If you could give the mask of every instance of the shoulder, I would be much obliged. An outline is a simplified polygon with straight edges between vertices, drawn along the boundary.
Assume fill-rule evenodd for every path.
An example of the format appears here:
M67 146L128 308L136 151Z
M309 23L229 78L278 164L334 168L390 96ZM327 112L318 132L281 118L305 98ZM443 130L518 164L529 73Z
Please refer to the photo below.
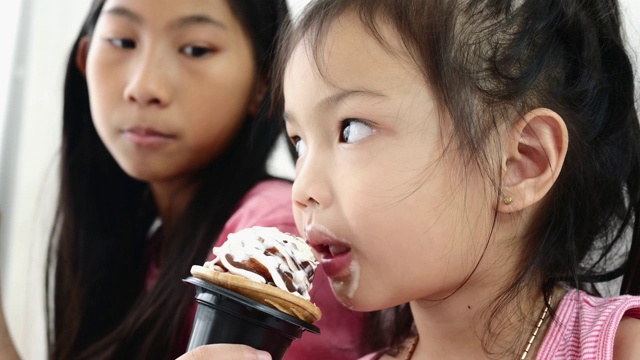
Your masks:
M288 181L277 179L271 179L260 182L247 192L240 202L240 207L245 207L256 202L261 203L274 204L276 207L285 203L291 206L291 201L292 183Z
M584 315L597 314L601 315L606 314L612 317L617 323L627 311L635 317L640 317L640 297L627 295L612 297L601 297L590 295L582 291L574 290L570 290L562 300L557 312L560 313L564 312L570 314L578 319L582 322L589 322L590 318L584 318ZM639 316L635 316L636 312Z
M274 226L283 225L290 226L293 222L293 217L291 197L292 184L288 181L272 179L260 182L256 185L242 198L228 222L228 225L239 226L239 229L252 226Z
M619 351L637 351L634 344L626 344L629 340L638 330L638 322L634 320L640 318L640 297L628 296L623 296L604 298L589 295L581 291L571 290L565 295L556 311L555 317L548 330L539 353L546 355L550 358L582 358L588 355L598 354L599 359L614 359L614 343L618 343L618 336L620 336L622 347ZM619 335L618 328L622 331Z
M276 227L282 231L297 234L292 212L291 193L292 184L284 180L273 179L260 182L247 192L239 202L231 216L227 221L214 246L218 246L224 242L229 234L250 227L255 226Z
M624 316L620 322L615 336L613 354L613 359L636 359L640 358L640 318L637 318L629 316Z

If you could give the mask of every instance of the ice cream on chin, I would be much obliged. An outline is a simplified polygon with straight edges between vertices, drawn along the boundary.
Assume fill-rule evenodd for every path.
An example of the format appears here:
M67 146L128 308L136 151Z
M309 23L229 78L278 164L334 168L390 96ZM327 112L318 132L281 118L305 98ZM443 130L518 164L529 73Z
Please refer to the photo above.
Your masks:
M191 272L193 276L208 281L236 292L308 322L317 321L321 316L320 309L310 302L309 294L317 265L310 248L303 239L280 231L275 228L251 227L230 235L222 246L214 248L213 252L216 257L202 266L193 266Z
M346 276L334 278L330 278L331 287L336 297L342 305L350 309L353 309L352 300L359 286L360 267L357 261L352 261L349 266L349 272Z

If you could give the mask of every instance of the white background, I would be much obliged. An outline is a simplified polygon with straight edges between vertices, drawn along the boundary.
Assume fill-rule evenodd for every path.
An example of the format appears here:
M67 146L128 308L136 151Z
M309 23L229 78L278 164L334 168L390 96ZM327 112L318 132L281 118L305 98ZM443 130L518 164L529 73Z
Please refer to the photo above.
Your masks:
M45 359L44 291L44 256L55 196L55 162L60 141L62 90L65 59L88 8L90 0L1 0L0 5L0 210L5 214L0 235L0 285L5 313L12 334L23 359ZM631 47L635 50L640 49L640 25L634 25L640 17L640 0L621 0ZM276 158L274 169L287 177L291 175L291 169ZM294 14L309 0L289 0Z

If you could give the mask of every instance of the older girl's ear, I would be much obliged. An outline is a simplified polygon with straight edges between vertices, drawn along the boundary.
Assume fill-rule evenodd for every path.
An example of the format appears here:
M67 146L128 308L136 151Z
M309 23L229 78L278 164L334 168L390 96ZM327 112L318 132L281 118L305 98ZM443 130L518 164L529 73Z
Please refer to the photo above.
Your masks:
M501 191L502 200L498 206L498 211L508 213L523 210L543 199L557 179L561 170L566 156L568 144L568 134L565 122L557 113L545 108L538 108L528 113L509 127L503 142L502 187Z
M88 54L89 46L89 36L85 36L80 39L77 50L76 55L76 65L78 69L82 74L86 76L86 66Z

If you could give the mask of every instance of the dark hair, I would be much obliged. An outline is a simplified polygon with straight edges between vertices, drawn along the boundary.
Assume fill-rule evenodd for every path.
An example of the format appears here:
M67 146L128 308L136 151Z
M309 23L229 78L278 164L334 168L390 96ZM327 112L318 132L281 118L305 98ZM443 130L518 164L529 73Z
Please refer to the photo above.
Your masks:
M513 283L498 296L491 314L497 314L503 304L516 299L516 295L529 284L540 284L540 291L547 303L554 287L563 284L600 295L594 284L623 276L620 294L640 294L640 130L634 100L634 75L622 38L619 6L615 0L479 0L475 1L367 0L317 0L307 8L294 29L285 36L276 67L278 82L275 87L276 109L282 106L281 78L291 52L300 41L308 41L317 63L321 58L322 44L331 23L345 13L355 14L372 36L392 52L380 30L381 23L390 24L398 33L417 68L421 70L437 101L441 112L448 114L453 124L455 137L469 165L483 169L487 175L494 173L486 145L499 124L512 121L513 116L541 107L552 109L565 120L569 135L568 153L559 177L545 200L528 235L522 266ZM395 321L388 321L376 314L373 319L379 324L389 324L392 328L378 332L381 347L400 344L411 333L411 315L408 306L393 308ZM491 178L497 191L502 180ZM493 332L490 320L488 330Z
M268 113L270 96L266 98L258 116L246 118L239 132L222 155L200 173L198 190L172 231L163 235L167 256L157 282L149 292L145 292L145 281L150 255L145 236L157 212L147 184L133 179L123 172L102 143L92 122L86 81L75 62L81 38L90 36L102 10L104 0L94 0L88 16L69 56L64 87L63 136L61 156L61 181L57 213L49 247L47 277L47 305L49 357L55 359L83 358L152 359L173 359L186 349L178 349L180 338L188 330L186 315L195 293L180 280L189 275L190 265L204 262L220 232L241 197L258 182L269 177L266 171L266 161L281 130L281 119ZM228 2L252 42L258 75L270 88L275 39L280 25L288 21L288 10L285 0L243 0Z

